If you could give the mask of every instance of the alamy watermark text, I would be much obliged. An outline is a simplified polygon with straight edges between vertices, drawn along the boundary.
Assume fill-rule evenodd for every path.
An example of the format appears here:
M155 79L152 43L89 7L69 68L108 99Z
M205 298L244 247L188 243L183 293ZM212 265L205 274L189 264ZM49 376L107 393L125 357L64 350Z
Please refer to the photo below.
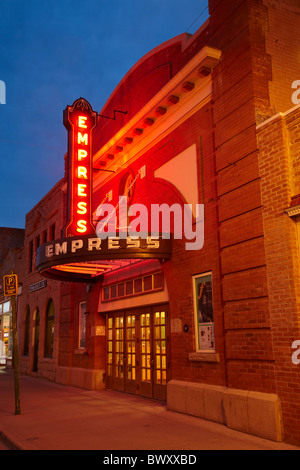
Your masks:
M170 206L166 203L160 204L152 204L149 209L143 204L138 203L128 206L126 195L119 198L117 209L111 204L107 203L100 204L95 214L99 220L96 229L97 236L101 239L117 236L122 239L138 237L148 239L149 235L153 239L158 238L160 234L166 239L170 238L172 233L173 239L183 239L188 240L185 244L186 250L201 250L204 244L204 204L196 204L196 213L193 214L191 204L174 204Z
M0 104L6 104L6 85L4 81L0 80Z

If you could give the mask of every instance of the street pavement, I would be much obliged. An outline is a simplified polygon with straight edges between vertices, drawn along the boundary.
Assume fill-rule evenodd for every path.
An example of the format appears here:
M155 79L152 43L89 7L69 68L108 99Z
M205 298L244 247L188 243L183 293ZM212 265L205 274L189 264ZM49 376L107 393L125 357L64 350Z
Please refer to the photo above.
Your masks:
M206 450L300 450L300 448L284 443L278 443L232 430L223 425L168 410L164 403L138 397L109 390L92 391L56 384L43 379L26 376L20 376L20 394L21 414L15 415L14 377L13 373L2 370L0 372L0 436L20 450L100 450L112 458L108 451L168 451L178 452Z
M0 450L13 450L9 448L9 447L5 442L5 440L2 441L1 437L0 440Z

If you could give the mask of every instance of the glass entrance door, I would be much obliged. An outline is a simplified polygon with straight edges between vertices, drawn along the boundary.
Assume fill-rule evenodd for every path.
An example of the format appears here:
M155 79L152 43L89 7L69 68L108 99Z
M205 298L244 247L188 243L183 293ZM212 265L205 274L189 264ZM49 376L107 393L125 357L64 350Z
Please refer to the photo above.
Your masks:
M125 371L124 379L125 385L125 392L131 393L135 393L136 387L136 324L136 315L126 314L125 317L125 343L124 347L125 351L124 363Z
M166 401L166 387L169 369L168 348L168 311L167 306L160 306L126 311L121 313L112 313L107 316L107 377L106 384L108 388Z

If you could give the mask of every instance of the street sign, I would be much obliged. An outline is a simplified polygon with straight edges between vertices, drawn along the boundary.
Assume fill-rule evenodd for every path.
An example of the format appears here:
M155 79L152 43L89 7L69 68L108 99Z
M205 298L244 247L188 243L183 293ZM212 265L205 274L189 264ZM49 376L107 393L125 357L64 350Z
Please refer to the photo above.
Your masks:
M7 275L3 276L3 283L4 295L7 296L17 295L18 293L18 279L16 274L9 274L11 275Z

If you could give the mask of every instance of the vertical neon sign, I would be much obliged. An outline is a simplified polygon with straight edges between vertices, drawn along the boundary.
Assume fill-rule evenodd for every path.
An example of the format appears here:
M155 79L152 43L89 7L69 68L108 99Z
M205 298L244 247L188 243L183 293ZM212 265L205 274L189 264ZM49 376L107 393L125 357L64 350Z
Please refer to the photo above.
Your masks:
M64 111L64 124L68 132L68 222L65 228L65 236L70 236L95 233L95 228L92 222L92 131L97 122L97 113L93 111L91 106L85 99L81 98L74 102L72 106L68 106Z

